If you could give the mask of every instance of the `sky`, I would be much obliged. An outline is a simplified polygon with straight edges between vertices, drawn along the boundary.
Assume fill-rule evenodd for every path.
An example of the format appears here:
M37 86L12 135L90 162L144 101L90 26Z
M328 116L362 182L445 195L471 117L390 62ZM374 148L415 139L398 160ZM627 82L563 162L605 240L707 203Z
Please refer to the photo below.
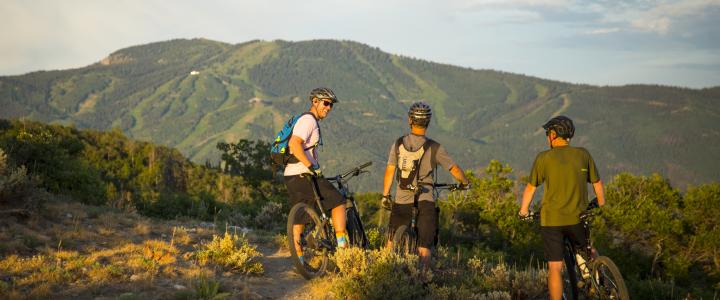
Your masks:
M317 39L351 40L379 48L385 52L476 69L491 69L574 83L598 85L653 84L698 88L720 86L720 0L628 1L600 0L594 1L574 0L336 0L257 0L222 1L218 0L180 0L170 1L148 0L55 0L0 0L0 19L4 21L0 34L0 75L17 75L39 70L76 68L92 64L113 52L126 47L178 38L205 38L233 44L256 39L298 41Z

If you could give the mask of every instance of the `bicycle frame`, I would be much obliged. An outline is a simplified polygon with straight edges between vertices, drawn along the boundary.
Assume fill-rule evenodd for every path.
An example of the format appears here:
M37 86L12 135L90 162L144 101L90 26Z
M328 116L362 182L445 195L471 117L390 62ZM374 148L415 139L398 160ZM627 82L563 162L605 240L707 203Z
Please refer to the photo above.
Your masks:
M366 167L372 164L368 162L342 175L338 175L334 177L326 178L331 182L335 182L339 191L343 197L346 200L346 216L348 216L347 211L354 211L357 218L355 218L357 222L358 230L361 234L361 238L360 245L364 248L369 248L369 240L365 231L364 226L360 217L360 212L355 200L353 193L350 192L345 178L349 176L353 177L368 171L361 171ZM351 222L347 222L348 225ZM349 206L347 203L349 201Z
M362 246L366 248L369 244L369 241L365 232L363 223L359 216L359 212L354 198L349 191L345 178L357 176L362 173L364 168L370 166L373 162L367 162L342 175L337 175L333 177L326 178L329 182L336 182L338 190L344 199L349 200L353 207L346 207L346 209L354 209L358 215L357 222L358 220L359 230L362 235ZM311 179L314 194L315 202L320 212L320 218L322 226L328 233L328 236L334 236L334 227L332 224L331 219L327 216L326 211L322 203L323 198L319 191L319 187L316 176L307 176ZM333 252L337 245L337 241L334 239L330 239L329 244L330 250Z
M621 299L627 299L627 290L624 284L621 274L610 258L606 257L593 255L592 241L590 235L590 223L589 218L596 214L592 209L597 208L597 199L593 199L587 209L580 214L580 219L585 235L586 246L582 249L577 248L575 244L567 237L564 238L564 251L563 255L568 279L567 286L570 290L571 294L563 294L563 299L577 299L579 295L579 291L584 290L585 295L592 295L599 292L601 296L609 290L602 291L604 284L602 281L607 278L608 273L596 271L596 264L601 263L609 268L608 272L612 275L613 280L609 281L614 288L613 289ZM528 220L534 220L539 219L539 214L535 213L531 214L521 219ZM583 258L584 262L579 262L577 257Z
M307 179L311 185L315 204L301 202L293 205L288 215L287 228L288 244L290 248L292 261L300 275L308 279L324 274L327 270L329 255L337 249L337 239L331 218L327 215L320 189L318 178L311 173L300 176ZM347 188L346 177L359 175L363 169L372 163L368 162L345 174L326 179L336 183L343 199L349 200L352 205L345 212L348 217L349 241L351 245L366 247L369 243L352 196ZM304 221L305 217L309 217L310 221ZM304 260L307 256L308 261Z

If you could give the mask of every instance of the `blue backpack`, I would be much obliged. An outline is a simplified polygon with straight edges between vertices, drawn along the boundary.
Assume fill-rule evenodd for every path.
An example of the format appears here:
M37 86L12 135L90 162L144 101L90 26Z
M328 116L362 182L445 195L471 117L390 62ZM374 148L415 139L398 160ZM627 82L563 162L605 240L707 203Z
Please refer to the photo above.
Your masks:
M290 153L289 145L288 144L295 125L300 118L307 114L313 115L309 112L306 112L299 115L294 116L287 121L283 127L278 133L272 144L270 151L270 156L272 163L276 166L283 166L283 167L289 163L294 163L298 162L297 158ZM322 145L322 135L319 140L319 144ZM307 150L315 147L315 145L304 149Z

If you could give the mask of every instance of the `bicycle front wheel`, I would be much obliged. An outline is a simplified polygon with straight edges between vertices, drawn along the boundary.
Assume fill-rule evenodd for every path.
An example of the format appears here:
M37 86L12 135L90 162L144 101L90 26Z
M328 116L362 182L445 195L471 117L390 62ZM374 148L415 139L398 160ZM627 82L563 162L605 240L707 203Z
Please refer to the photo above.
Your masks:
M299 274L309 280L321 275L326 272L328 265L328 253L329 249L327 245L328 235L322 224L318 215L314 210L304 203L297 203L290 211L288 215L287 228L288 246L290 250L291 258Z
M617 299L624 300L629 299L629 294L622 276L618 268L610 258L605 256L599 256L594 260L591 271L593 276L594 283L596 286L597 290L595 291L597 299Z
M346 210L346 223L349 240L350 244L354 246L364 248L368 248L368 241L363 229L361 221L358 213L355 207L348 207Z
M395 231L393 238L393 252L400 254L417 254L416 241L415 235L411 231L406 225L400 225Z

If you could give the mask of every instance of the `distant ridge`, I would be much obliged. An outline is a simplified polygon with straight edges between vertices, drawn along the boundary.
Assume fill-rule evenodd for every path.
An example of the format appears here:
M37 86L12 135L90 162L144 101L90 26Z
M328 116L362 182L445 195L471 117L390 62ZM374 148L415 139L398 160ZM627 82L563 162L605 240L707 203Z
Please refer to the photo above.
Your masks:
M120 49L88 67L67 70L35 72L19 76L0 77L0 118L22 118L103 130L118 128L131 137L175 147L196 162L215 161L219 158L215 146L219 141L235 142L241 138L269 140L289 116L305 109L307 92L315 86L328 86L335 90L341 101L328 119L322 123L326 143L321 154L327 170L331 172L365 160L375 160L376 176L360 183L360 190L377 190L390 143L406 130L406 109L412 101L425 100L433 106L433 120L429 135L444 144L465 169L474 169L485 165L492 159L498 159L518 170L528 170L537 152L546 148L540 125L554 114L565 114L576 120L577 134L572 144L588 148L600 166L603 179L624 170L641 174L657 172L669 177L677 187L720 179L720 87L694 89L649 85L606 87L573 84L490 70L476 70L385 53L374 47L351 41L319 40L297 42L256 40L234 45L205 39L179 39Z

